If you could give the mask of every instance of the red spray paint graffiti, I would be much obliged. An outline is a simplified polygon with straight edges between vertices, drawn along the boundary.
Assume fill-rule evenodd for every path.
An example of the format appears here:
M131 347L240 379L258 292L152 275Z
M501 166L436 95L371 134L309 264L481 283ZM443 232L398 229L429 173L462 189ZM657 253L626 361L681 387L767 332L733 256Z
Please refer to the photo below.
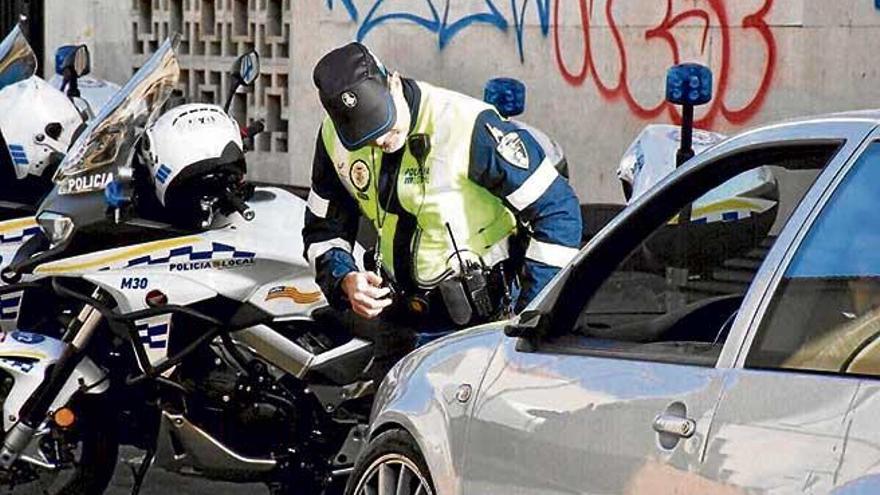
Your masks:
M710 129L720 116L731 124L743 124L755 116L766 100L776 70L777 50L775 38L766 18L773 5L773 0L764 0L757 11L744 15L738 24L732 24L728 7L743 5L723 0L694 0L688 3L696 6L676 12L673 0L667 0L666 13L659 25L644 31L644 43L665 42L669 49L673 63L681 62L681 47L674 33L676 28L686 23L699 23L703 26L701 50L705 50L710 28L717 27L720 34L720 60L713 64L716 78L716 94L712 104L701 116L696 124ZM619 57L619 70L614 81L608 82L602 79L593 51L594 0L577 0L583 37L583 58L579 68L565 61L560 33L560 6L564 0L554 2L553 21L553 37L557 66L564 79L573 86L581 86L590 78L602 98L609 101L622 100L636 117L645 120L655 119L666 111L676 123L681 119L676 107L661 101L653 105L640 102L633 94L630 82L630 49L615 18L615 0L605 0L604 16ZM734 59L733 33L754 32L765 46L765 63L755 92L739 108L731 108L727 101L731 91ZM707 8L696 8L701 3Z

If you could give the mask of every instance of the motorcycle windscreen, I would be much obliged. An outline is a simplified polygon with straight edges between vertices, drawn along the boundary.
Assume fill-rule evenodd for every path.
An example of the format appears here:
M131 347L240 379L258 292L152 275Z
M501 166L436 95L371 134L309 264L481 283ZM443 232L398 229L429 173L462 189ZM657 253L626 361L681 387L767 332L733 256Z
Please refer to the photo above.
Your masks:
M156 118L178 83L180 70L176 52L180 37L176 35L167 39L157 51L113 97L107 102L72 146L60 166L54 178L58 194L63 195L86 193L101 190L111 181L115 167L123 164L122 160L129 158L128 153L142 133Z
M10 33L0 43L0 90L6 87L28 79L35 75L37 67L37 57L21 29L20 25L16 25ZM0 165L3 171L10 171L20 165L27 165L27 157L24 150L21 146L7 147L5 141L0 143L4 151L0 151Z
M37 58L35 53L22 32L21 27L17 25L0 44L0 89L27 79L35 75L37 68Z

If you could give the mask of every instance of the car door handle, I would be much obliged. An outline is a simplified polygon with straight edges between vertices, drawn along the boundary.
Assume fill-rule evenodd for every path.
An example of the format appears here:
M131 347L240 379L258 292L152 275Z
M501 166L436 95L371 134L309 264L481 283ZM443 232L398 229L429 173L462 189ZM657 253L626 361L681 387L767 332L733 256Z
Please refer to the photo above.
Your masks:
M664 413L657 416L653 423L653 429L658 433L672 435L681 438L688 438L692 437L696 430L696 422L689 418L684 418L668 413Z

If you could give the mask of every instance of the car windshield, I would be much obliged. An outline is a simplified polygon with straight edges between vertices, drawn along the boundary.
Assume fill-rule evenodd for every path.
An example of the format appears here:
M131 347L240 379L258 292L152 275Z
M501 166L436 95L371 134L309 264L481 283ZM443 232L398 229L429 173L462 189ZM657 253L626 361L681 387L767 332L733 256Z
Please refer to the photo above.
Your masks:
M175 52L179 38L175 36L166 40L160 48L114 96L107 102L70 149L55 176L55 184L62 185L66 181L84 173L115 165L124 144L133 142L144 128L155 119L178 81L180 70ZM74 192L87 192L81 188Z
M0 89L29 78L35 75L37 67L37 59L35 53L21 30L20 26L16 26L0 44Z

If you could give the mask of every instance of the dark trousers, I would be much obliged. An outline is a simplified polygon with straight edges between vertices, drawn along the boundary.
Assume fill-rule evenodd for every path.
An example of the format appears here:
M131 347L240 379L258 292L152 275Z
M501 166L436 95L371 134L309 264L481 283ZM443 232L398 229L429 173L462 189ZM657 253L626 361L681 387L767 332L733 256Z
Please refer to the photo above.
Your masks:
M338 331L373 343L373 363L364 375L379 380L389 371L394 364L416 347L418 333L446 330L437 324L429 325L424 324L433 322L415 318L406 318L395 311L389 311L372 320L361 317L349 309L345 310L339 310L331 308L322 308L319 314L314 315L316 320L335 327Z

